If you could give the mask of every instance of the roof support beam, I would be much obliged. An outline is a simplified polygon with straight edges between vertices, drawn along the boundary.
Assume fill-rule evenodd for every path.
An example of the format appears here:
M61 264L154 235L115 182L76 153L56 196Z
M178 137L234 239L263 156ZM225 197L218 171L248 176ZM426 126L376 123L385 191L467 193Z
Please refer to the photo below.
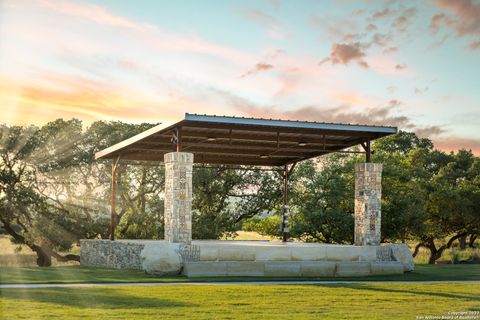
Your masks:
M365 150L366 158L365 157L366 163L370 163L371 161L371 153L372 155L371 146L371 140L369 139L367 139L366 142L362 142L361 144L364 150Z
M277 135L269 134L265 134L264 132L252 133L246 133L228 132L196 132L183 129L182 132L182 138L184 142L189 141L201 140L212 137L216 138L218 140L223 140L227 142L242 142L247 141L259 143L268 143L275 144L278 142L282 143L299 142L307 142L311 144L328 145L335 145L343 143L347 143L347 141L343 139L327 139L325 134L321 135L311 135L313 134L305 135L304 134L293 136L289 136L285 134L281 136L281 140L279 142ZM170 137L165 135L155 135L142 140L142 143L147 143L166 142L170 141Z
M246 131L267 132L271 132L278 129L274 126L262 126L246 125L223 123L197 122L193 122L185 121L183 125L186 130L190 130L197 131L194 129L201 128L207 128L223 129L227 130L231 128L236 131ZM351 137L352 136L364 137L366 136L374 138L376 134L372 132L364 131L355 131L340 129L317 129L303 128L285 127L281 127L281 132L284 133L309 134L321 134L343 136Z

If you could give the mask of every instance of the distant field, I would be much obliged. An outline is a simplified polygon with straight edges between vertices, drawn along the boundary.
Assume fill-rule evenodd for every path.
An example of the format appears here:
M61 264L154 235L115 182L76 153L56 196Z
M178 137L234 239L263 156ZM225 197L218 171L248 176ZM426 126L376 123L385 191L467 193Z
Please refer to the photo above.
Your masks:
M414 319L418 316L447 316L452 312L473 312L480 311L480 286L476 284L452 283L424 284L406 283L360 283L355 284L299 285L221 285L217 286L205 285L173 285L153 287L127 287L18 289L4 289L0 291L0 318L5 319L121 319L230 319L234 320L249 319L356 319Z
M37 257L35 253L27 246L23 245L12 244L9 236L5 235L0 235L0 266L37 266L36 261ZM52 259L52 263L54 266L77 265L79 264L73 261L67 262L58 262L54 259ZM77 253L79 249L74 247L73 253Z

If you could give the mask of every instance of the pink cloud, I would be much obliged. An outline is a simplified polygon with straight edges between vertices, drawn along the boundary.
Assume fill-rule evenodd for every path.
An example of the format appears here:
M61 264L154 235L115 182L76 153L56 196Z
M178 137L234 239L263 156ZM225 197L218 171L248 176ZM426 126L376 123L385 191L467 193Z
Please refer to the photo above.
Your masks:
M456 35L460 37L472 37L475 39L470 43L470 48L475 49L479 47L475 44L480 41L480 3L469 0L457 0L453 1L449 0L436 0L435 2L438 7L447 13L438 14L433 16L430 22L430 27L432 31L437 32L441 25L455 32Z
M101 6L82 3L83 4L62 0L35 0L38 4L48 9L59 13L89 20L100 24L133 29L140 30L144 30L153 27L150 25L136 22L113 14Z
M251 69L242 75L241 74L241 78L243 78L247 76L252 75L256 73L270 70L274 68L275 67L271 64L262 62L259 62Z
M275 39L281 39L279 40L285 39L289 37L289 33L285 31L279 19L275 17L260 10L245 10L241 12L241 16L248 20L252 21L264 28L269 36Z
M373 19L378 19L390 16L395 13L387 7L379 11L374 12L372 16Z
M412 17L416 16L417 9L413 7L406 10L400 15L396 18L393 24L393 26L398 29L396 30L402 31L406 31L406 29Z
M368 68L368 63L363 60L365 53L361 44L359 43L346 44L344 43L337 43L332 46L332 50L329 57L325 58L319 63L322 64L330 60L332 64L342 64L347 65L350 61L355 61L363 67Z
M444 137L443 136L432 140L436 148L446 152L455 151L462 149L472 150L472 151L476 156L480 156L480 139L470 138L456 137L458 136Z

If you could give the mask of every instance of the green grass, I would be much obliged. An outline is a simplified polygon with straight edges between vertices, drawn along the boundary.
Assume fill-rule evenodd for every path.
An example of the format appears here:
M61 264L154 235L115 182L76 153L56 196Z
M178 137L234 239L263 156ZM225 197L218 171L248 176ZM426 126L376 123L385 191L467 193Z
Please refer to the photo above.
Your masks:
M0 289L0 319L176 319L180 318L195 319L335 319L353 318L358 319L413 319L417 316L447 316L449 312L480 311L480 286L476 283L375 283L370 280L480 280L480 265L417 265L415 272L393 276L377 276L350 278L216 278L189 279L181 276L159 277L148 276L141 271L92 268L69 266L45 268L33 267L0 267L0 283L69 283L92 282L160 282L208 281L287 280L360 280L365 282L317 285L194 285L172 285L141 287L128 286L116 287L85 287L18 289Z
M90 268L78 266L66 266L45 268L33 267L0 267L0 283L80 283L84 282L99 283L134 282L175 282L196 281L200 282L211 281L242 281L291 280L339 280L372 281L386 280L397 281L428 280L480 280L480 265L415 265L415 272L407 273L400 275L374 276L347 278L327 278L305 277L301 278L295 277L269 278L263 277L259 278L251 277L228 277L206 278L195 278L189 279L182 276L155 277L146 274L142 271L134 270L125 270L94 268Z
M140 270L110 269L85 267L79 266L60 266L58 267L49 267L45 268L35 267L0 267L0 283L86 283L84 282L93 283L142 282L167 282L187 280L187 278L179 276L167 277L156 277L146 274Z
M360 283L358 284L298 285L222 285L216 286L202 285L196 286L172 285L152 287L146 287L56 288L32 289L4 289L0 291L0 318L5 319L179 319L294 319L413 319L417 316L446 316L450 312L480 311L480 288L479 284L447 283L426 284L404 283L381 284L377 283Z

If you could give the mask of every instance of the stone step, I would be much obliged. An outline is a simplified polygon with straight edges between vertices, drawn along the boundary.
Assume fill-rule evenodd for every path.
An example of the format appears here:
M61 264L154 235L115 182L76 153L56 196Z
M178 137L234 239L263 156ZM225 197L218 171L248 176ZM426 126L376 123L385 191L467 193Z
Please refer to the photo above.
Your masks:
M397 274L403 274L403 266L402 262L390 261L385 262L381 261L369 262L364 261L352 262L316 261L205 261L201 262L185 262L182 273L188 277L221 277L228 276L269 277L300 276L334 277L344 277L374 275Z

